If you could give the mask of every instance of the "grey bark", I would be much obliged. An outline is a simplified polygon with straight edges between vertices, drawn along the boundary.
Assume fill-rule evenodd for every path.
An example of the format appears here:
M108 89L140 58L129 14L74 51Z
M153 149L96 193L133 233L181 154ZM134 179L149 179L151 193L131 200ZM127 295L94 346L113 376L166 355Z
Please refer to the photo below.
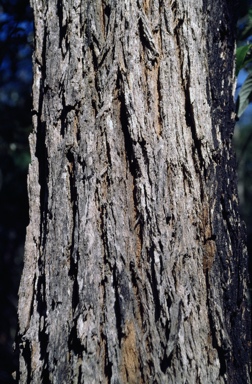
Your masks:
M20 357L18 380L22 383L249 383L250 346L249 313L247 294L247 255L244 243L244 230L239 218L234 159L231 141L234 127L233 110L234 57L233 16L225 1L153 0L97 0L93 1L73 0L32 0L35 23L34 77L33 92L33 132L30 137L31 159L28 180L30 208L30 222L27 231L24 267L19 293L19 331L17 343Z

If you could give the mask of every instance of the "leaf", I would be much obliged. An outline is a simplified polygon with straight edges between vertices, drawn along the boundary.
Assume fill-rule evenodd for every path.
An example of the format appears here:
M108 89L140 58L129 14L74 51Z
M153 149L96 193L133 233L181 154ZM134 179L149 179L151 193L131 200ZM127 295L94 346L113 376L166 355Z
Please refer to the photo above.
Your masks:
M242 70L243 66L244 68L245 62L246 57L252 46L252 44L248 44L237 48L236 51L236 76L237 76L241 68Z
M252 73L250 73L243 84L239 93L236 104L236 113L238 118L240 117L245 110L248 105L252 99Z
M251 7L248 11L248 17L251 22L252 20L252 9Z

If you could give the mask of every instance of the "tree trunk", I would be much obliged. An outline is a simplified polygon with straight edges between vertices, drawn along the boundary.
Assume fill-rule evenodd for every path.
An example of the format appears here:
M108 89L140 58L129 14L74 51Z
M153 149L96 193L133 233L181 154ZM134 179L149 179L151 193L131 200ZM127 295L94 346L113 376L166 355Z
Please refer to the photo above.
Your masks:
M30 222L27 231L24 268L19 293L19 335L20 365L18 376L20 383L170 383L249 383L250 341L247 290L247 256L244 244L244 231L239 218L234 159L231 143L234 126L232 115L233 99L234 27L231 12L224 0L166 0L92 0L32 0L35 22L34 78L33 93L33 132L30 137L31 159L28 180L30 208Z

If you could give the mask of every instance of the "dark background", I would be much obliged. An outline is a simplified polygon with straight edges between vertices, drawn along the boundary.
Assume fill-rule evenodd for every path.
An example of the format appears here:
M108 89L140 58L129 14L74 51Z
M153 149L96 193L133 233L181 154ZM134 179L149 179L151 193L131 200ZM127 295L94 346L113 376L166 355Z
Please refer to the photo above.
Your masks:
M13 346L17 329L17 295L23 263L25 232L28 221L28 204L26 183L29 158L28 136L31 129L31 97L32 75L33 25L33 17L28 0L0 0L0 383L14 383L11 374L17 369L18 359L13 350ZM235 134L235 142L237 150L241 212L247 224L248 236L248 246L251 255L252 247L252 132L252 112L248 111L238 122ZM251 1L245 0L239 2L239 20L237 32L238 43L244 43L242 35ZM237 86L245 80L242 74Z
M26 183L29 158L28 135L31 129L31 94L32 72L33 17L28 0L0 0L0 384L13 382L11 374L17 367L17 357L13 352L13 343L15 338L17 323L17 294L22 269L25 232L28 221L28 204Z

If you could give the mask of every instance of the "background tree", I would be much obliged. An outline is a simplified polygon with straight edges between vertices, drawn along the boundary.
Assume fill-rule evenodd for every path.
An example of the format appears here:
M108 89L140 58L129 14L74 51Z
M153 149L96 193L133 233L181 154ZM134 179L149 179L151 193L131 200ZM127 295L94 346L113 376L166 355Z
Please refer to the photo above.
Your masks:
M24 268L19 293L19 331L20 365L18 376L20 382L43 383L95 382L164 383L195 382L224 383L249 382L250 340L247 292L247 256L243 241L243 229L239 220L235 176L235 165L231 144L234 125L231 115L233 109L232 76L234 43L232 11L224 0L220 2L148 1L55 1L45 2L38 0L32 2L35 20L34 82L33 89L33 132L30 137L31 161L29 176L30 221L27 231Z

